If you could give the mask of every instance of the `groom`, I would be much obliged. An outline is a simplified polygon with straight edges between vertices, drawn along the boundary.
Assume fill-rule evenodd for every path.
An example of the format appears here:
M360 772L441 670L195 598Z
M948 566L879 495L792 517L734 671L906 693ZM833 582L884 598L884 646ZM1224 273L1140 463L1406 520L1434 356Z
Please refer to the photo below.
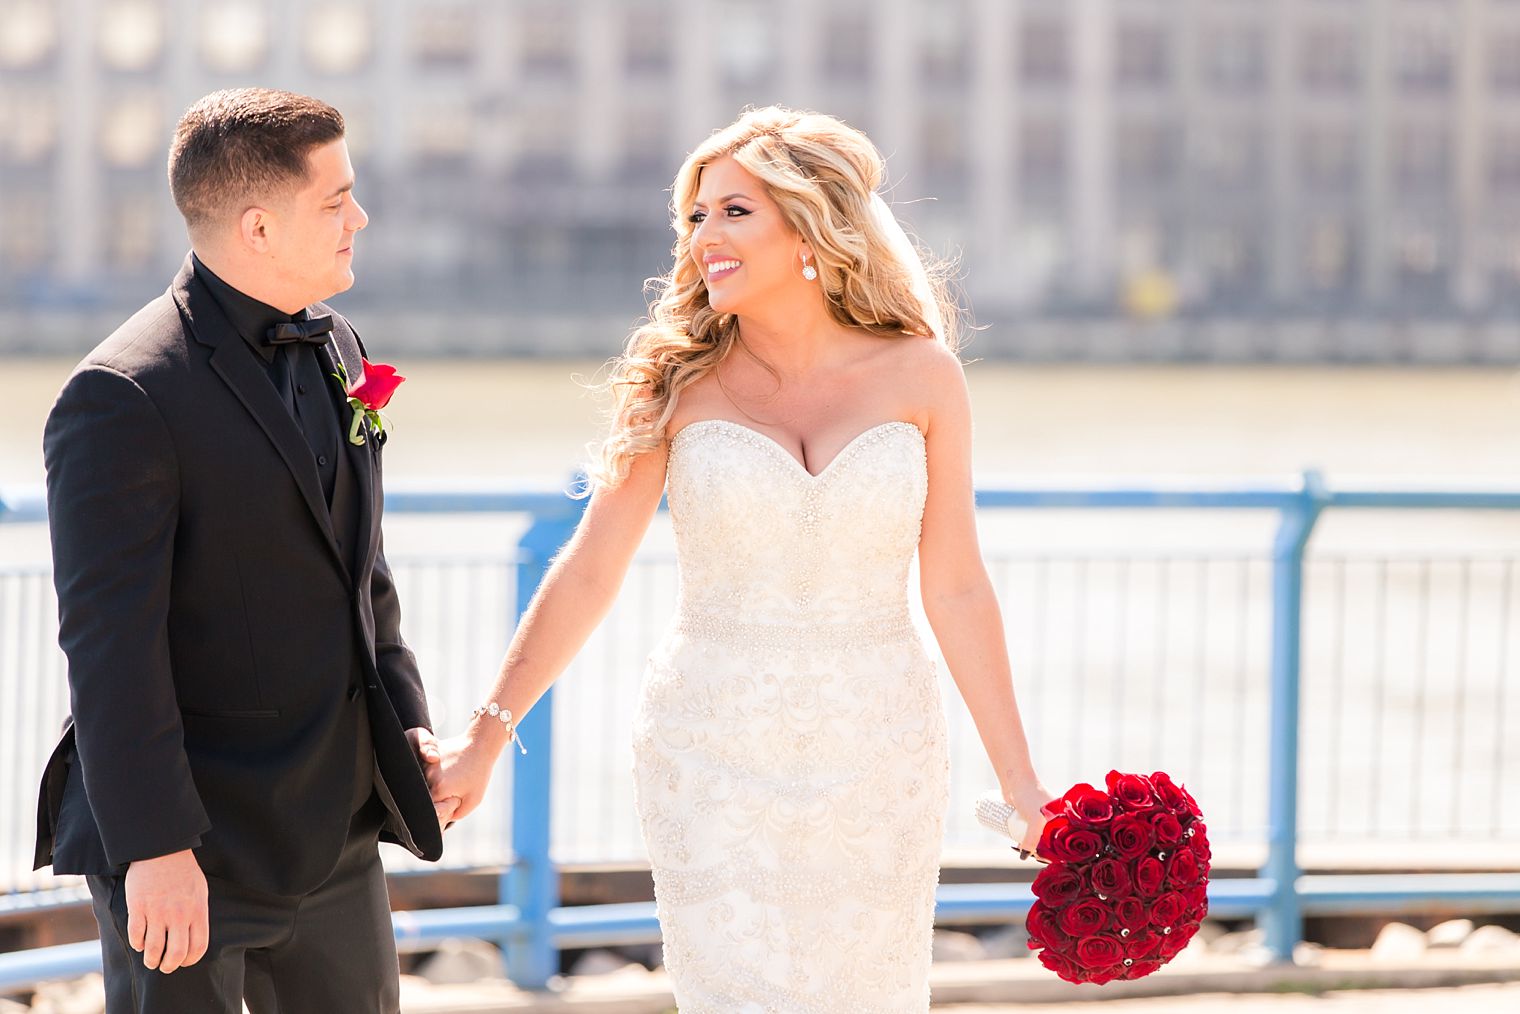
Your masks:
M424 859L437 860L452 804L432 804L423 771L438 758L417 666L399 631L399 603L380 540L382 436L365 419L350 440L352 413L336 373L358 380L365 351L349 322L318 301L351 287L354 241L368 219L356 200L341 114L315 98L244 88L208 95L179 122L169 155L169 180L194 248L167 292L142 309L86 358L66 383L47 421L44 445L61 644L67 655L73 717L45 770L39 809L37 865L87 876L102 941L109 1012L241 1012L293 1014L398 1010L398 969L377 839L394 840Z

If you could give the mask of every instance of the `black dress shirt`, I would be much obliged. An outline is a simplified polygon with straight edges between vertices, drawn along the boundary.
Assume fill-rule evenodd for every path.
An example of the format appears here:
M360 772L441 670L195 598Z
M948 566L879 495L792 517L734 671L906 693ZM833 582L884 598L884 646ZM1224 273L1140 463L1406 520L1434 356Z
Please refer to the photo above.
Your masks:
M326 375L318 357L317 347L303 342L276 346L266 343L267 330L278 324L308 318L304 309L294 315L277 309L238 290L219 278L197 256L194 260L196 275L202 279L241 337L265 366L269 377L301 429L311 449L327 502L331 508L343 442L337 402L337 380Z

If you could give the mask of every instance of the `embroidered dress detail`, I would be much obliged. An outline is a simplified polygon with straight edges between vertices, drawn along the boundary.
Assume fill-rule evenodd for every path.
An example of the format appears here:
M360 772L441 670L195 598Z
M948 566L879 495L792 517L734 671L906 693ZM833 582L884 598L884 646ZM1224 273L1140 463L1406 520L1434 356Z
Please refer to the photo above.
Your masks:
M933 912L949 780L946 739L937 675L908 613L907 588L927 490L924 438L911 422L886 422L861 433L815 476L771 438L734 422L709 420L686 425L671 442L667 491L676 536L681 587L676 618L651 657L634 722L635 780L641 822L653 869L666 961L681 1014L927 1012Z

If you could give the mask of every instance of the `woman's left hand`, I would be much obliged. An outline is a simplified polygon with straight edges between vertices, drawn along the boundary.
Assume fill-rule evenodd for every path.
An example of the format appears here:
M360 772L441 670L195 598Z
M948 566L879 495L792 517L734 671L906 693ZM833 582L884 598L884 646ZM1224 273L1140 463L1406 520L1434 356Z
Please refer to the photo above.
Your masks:
M1017 844L1020 849L1035 855L1045 824L1054 813L1047 811L1048 805L1060 799L1047 791L1038 780L1004 791L1004 798L1029 825L1024 840Z

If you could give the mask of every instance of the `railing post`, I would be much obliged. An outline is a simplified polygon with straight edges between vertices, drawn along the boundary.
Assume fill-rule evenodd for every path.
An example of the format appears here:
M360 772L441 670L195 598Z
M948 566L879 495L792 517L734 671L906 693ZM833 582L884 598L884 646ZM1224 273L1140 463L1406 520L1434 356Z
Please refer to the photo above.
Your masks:
M557 870L551 857L551 821L553 689L545 694L518 726L529 753L522 755L511 748L513 785L511 838L513 855L511 867L502 875L499 888L500 902L518 906L525 929L505 940L508 977L521 989L542 990L557 971L558 957L550 935L549 914L559 903ZM566 499L563 510L536 514L518 544L516 622L520 622L555 555L573 533L587 501Z
M1277 961L1291 961L1294 947L1302 937L1302 912L1296 884L1300 873L1297 861L1301 637L1304 550L1327 496L1322 477L1317 471L1304 472L1302 493L1295 505L1284 509L1273 543L1273 565L1268 840L1268 855L1261 875L1272 883L1272 900L1262 914L1266 946Z

